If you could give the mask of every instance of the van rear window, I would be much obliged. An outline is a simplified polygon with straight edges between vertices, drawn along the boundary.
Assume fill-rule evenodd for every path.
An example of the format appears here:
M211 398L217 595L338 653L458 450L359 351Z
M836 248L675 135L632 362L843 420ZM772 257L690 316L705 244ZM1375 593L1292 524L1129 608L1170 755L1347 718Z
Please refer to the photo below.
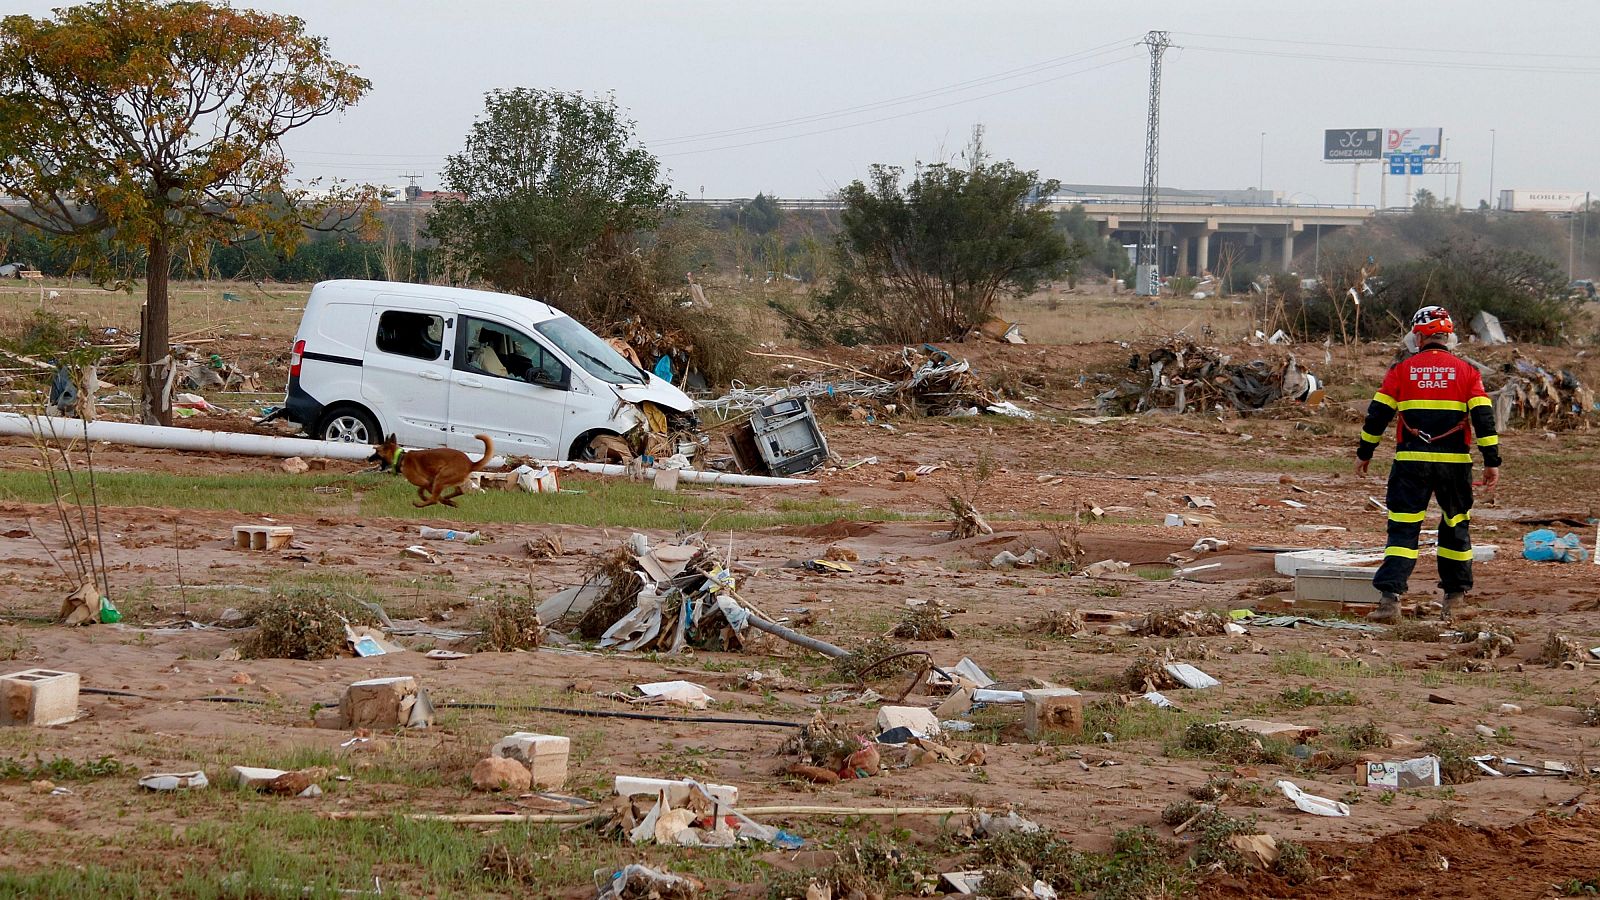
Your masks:
M376 341L377 349L383 352L426 360L436 360L441 356L445 320L440 316L416 312L391 310L381 313L379 320Z

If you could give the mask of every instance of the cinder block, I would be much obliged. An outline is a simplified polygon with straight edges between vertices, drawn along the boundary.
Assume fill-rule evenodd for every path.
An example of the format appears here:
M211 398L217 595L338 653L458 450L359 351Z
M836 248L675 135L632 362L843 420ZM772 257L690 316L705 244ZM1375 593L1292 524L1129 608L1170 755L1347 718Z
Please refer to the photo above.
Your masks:
M1022 690L1025 706L1025 730L1029 737L1036 738L1047 732L1055 732L1073 734L1081 732L1083 727L1083 698L1077 691L1067 688Z
M527 766L532 774L533 786L549 788L560 788L565 784L570 748L569 737L520 732L506 736L492 748L492 756L513 758Z
M417 700L418 688L416 679L407 675L358 681L350 685L341 701L341 708L348 728L365 728L385 730L401 727L408 723L411 711Z
M235 549L265 551L285 549L291 543L295 530L289 526L262 526L240 525L232 528Z
M76 673L35 668L0 676L0 725L24 725L47 726L63 724L74 720L77 716L80 675Z

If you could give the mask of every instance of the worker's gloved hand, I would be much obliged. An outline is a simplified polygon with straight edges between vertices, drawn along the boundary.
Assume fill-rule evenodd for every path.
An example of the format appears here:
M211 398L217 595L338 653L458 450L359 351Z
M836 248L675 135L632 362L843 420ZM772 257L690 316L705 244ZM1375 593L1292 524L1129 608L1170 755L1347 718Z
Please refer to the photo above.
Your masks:
M1499 481L1499 467L1486 467L1483 472L1483 486L1485 490L1491 492L1495 490Z
M1367 476L1370 464L1370 459L1362 459L1358 457L1355 463L1354 470L1357 475L1363 477Z

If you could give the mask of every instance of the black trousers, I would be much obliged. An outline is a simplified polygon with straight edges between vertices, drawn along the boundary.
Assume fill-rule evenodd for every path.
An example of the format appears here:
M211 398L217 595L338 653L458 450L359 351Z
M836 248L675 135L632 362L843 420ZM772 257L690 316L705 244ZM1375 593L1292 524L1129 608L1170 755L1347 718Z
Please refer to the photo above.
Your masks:
M1439 529L1438 556L1439 586L1446 594L1467 592L1472 586L1472 551L1469 534L1470 511L1472 506L1472 463L1396 461L1391 470L1387 486L1388 538L1384 561L1372 581L1381 592L1398 595L1405 594L1418 556L1418 540L1430 498L1435 496L1442 513Z

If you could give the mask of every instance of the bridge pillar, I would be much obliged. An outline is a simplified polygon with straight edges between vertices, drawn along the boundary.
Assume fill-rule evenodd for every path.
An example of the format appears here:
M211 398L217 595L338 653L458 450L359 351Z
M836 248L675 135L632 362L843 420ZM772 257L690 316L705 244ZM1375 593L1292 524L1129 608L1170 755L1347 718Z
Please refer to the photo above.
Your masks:
M1281 261L1282 269L1286 272L1290 271L1292 267L1294 252L1294 233L1292 229L1286 227L1284 236L1282 240L1282 257Z
M1211 270L1210 255L1210 239L1212 231L1208 229L1201 229L1197 239L1197 273L1203 275Z
M1177 258L1176 275L1181 276L1187 276L1191 273L1189 260L1191 247L1191 238L1186 235L1177 237Z

